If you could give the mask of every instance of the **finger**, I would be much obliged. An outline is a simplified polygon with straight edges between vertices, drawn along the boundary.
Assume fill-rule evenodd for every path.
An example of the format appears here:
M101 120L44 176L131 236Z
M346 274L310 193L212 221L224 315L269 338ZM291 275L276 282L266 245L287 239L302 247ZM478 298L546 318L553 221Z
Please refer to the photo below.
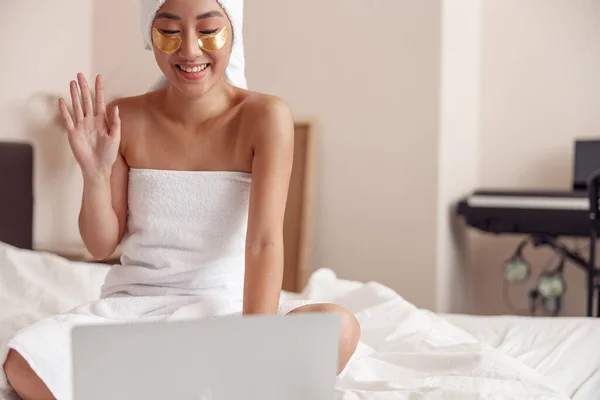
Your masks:
M79 122L83 121L84 117L83 111L81 105L77 82L71 80L70 88L72 101L72 105L75 118L75 122Z
M81 91L82 98L83 104L83 111L85 116L90 116L94 115L93 105L92 102L91 93L87 81L82 73L78 73L77 77Z
M110 135L115 141L120 142L121 136L121 122L119 112L119 107L117 106L116 105L112 112L112 117L111 124Z
M95 89L96 95L96 115L106 115L106 108L104 92L104 86L102 77L99 74L96 79Z
M60 98L59 101L59 108L65 125L66 129L70 131L70 130L74 129L74 124L64 99Z

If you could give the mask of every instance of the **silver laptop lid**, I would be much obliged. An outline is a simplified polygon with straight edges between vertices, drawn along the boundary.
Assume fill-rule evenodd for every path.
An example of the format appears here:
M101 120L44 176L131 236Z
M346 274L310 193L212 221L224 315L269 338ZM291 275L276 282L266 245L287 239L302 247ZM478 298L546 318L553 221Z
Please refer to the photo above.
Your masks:
M166 399L215 400L307 400L329 400L333 399L338 357L339 319L337 315L320 313L277 316L230 317L196 321L150 322L84 326L74 328L72 332L73 368L73 400L162 400Z

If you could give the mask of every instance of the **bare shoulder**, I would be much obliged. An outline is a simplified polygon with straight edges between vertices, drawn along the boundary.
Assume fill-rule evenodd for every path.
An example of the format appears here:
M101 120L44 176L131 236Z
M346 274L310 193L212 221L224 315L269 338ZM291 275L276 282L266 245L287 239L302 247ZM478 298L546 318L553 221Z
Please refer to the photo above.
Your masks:
M244 102L243 113L246 117L253 118L264 118L266 115L270 117L291 117L291 111L289 106L285 100L279 97L267 94L256 92L249 92Z
M114 99L107 104L107 115L112 115L113 109L118 106L119 115L121 122L121 148L123 152L127 145L131 140L135 140L131 135L138 135L144 132L146 124L150 116L153 102L151 93L128 97L122 97Z
M271 141L274 139L283 140L293 140L294 129L293 116L292 112L287 102L279 97L261 93L254 92L250 92L244 103L241 113L241 124L243 129L252 135L253 142L264 140L263 139Z
M134 119L145 115L148 113L148 109L151 103L151 93L135 96L115 98L107 104L107 112L110 113L114 107L118 106L121 118L123 122L129 119Z

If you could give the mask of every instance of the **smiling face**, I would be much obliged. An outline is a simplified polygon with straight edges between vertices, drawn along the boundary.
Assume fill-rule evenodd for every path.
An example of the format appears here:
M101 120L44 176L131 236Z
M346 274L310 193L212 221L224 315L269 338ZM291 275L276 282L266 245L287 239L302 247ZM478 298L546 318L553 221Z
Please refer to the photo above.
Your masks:
M173 86L189 97L199 97L203 95L218 83L225 81L225 73L229 60L233 38L231 24L226 14L216 0L167 0L158 11L152 26L152 33L154 53L158 66Z

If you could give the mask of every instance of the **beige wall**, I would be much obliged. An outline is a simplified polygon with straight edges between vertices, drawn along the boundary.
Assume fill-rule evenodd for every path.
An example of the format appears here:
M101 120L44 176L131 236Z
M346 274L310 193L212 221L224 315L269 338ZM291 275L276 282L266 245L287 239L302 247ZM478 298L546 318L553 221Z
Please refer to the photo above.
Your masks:
M569 190L571 178L573 138L600 136L600 36L600 2L589 0L489 0L484 3L483 32L481 130L478 140L478 186L504 188L552 188ZM518 239L475 234L470 244L471 267L476 289L476 312L489 314L509 312L502 298L501 276L501 264L514 250ZM585 288L584 273L574 268L568 268L568 293L565 306L565 315L581 315L585 313ZM534 284L533 280L524 287L514 287L509 294L518 307L526 307L525 292ZM545 251L527 251L530 261L536 265L536 277L551 253Z
M75 78L78 71L89 73L91 69L91 46L92 28L89 23L93 4L90 0L63 0L56 2L28 0L2 1L0 17L0 35L3 39L3 53L0 77L0 118L2 125L0 132L0 140L31 141L35 146L35 212L34 239L37 245L48 246L53 242L63 243L77 240L76 221L80 200L80 174L70 154L63 130L55 122L58 96L68 96L70 80ZM14 41L7 38L19 38ZM78 16L73 18L69 14Z
M401 0L380 2L357 0L332 1L306 0L297 2L262 0L246 1L246 43L249 85L254 89L282 96L290 103L296 115L318 117L318 171L314 266L332 268L344 278L385 282L408 299L424 307L435 307L435 258L440 37L440 2Z
M105 80L107 94L110 98L137 94L147 91L149 87L160 75L160 71L155 62L153 52L144 50L138 15L138 6L139 0L100 0L94 2L93 22L94 32L92 37L93 47L92 58L93 74L102 74Z
M438 212L436 263L436 309L441 312L468 312L472 309L473 297L473 286L467 269L466 236L464 227L457 223L455 205L459 199L469 193L476 184L477 174L477 150L480 118L481 32L482 9L480 0L443 0L442 5L442 57L441 61L440 114L438 156L438 193L437 202Z

